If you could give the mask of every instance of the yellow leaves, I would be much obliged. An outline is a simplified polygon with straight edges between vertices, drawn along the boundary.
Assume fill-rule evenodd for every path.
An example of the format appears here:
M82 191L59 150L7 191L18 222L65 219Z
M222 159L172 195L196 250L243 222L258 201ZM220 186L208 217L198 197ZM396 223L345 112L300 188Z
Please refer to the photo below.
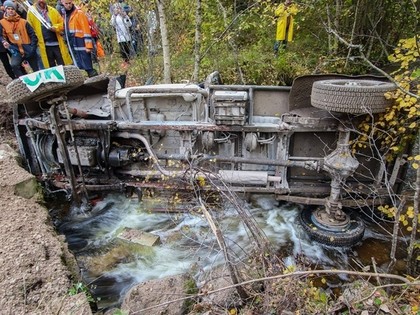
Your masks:
M407 49L417 49L416 44L415 38L414 37L412 38L400 40L400 44L402 48Z
M296 266L292 265L289 265L283 272L283 274L287 274L292 273L296 271Z
M391 207L388 205L384 205L386 206L380 206L379 205L378 210L382 212L390 218L393 218L395 216L396 212L396 208L395 207Z
M384 95L386 99L389 99L387 100L394 98L394 94L391 92L386 92Z
M405 214L401 214L399 220L404 226L407 226L409 222L408 221Z
M198 177L197 175L197 180L198 184L200 187L204 187L206 185L206 181L204 176L200 175Z
M418 49L420 42L418 42L418 37L414 37L400 40L398 47L394 50L393 54L389 56L389 60L399 64L399 68L392 74L395 82L399 88L392 92L384 93L384 97L389 100L393 100L393 104L388 108L386 112L379 115L378 119L371 121L369 116L358 126L360 134L353 145L352 150L364 148L372 143L372 139L377 139L376 143L380 143L382 148L390 148L384 160L391 162L398 154L404 151L408 143L419 126L417 121L420 114L420 100L419 96L420 84L417 83L420 76L420 70L411 70L419 68L413 64L419 61L420 54ZM420 163L413 162L413 167L417 169L420 165Z
M384 116L384 117L386 121L391 121L395 116L395 112L393 111L391 111Z
M407 160L412 161L412 165L413 169L417 170L418 169L420 165L419 166L420 159L420 155L417 155L413 157L411 156L407 158L409 159Z
M407 209L407 210L406 214L408 218L413 219L414 217L414 208L413 206L409 206Z
M411 104L415 104L417 101L417 99L413 96L409 96L409 101Z
M361 130L365 132L368 132L370 129L370 125L368 124L362 124L361 126ZM364 136L365 138L367 137L365 136Z

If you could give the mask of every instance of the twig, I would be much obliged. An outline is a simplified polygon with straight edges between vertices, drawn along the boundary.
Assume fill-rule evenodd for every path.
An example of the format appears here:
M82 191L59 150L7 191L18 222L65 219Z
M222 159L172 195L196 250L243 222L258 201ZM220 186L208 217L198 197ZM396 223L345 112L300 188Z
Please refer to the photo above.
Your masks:
M228 264L229 273L233 283L235 284L237 291L239 295L243 301L247 300L249 297L247 293L239 283L236 270L232 264L230 257L229 252L221 232L214 222L213 218L211 216L202 200L201 196L198 197L201 206L201 210L206 218L215 236L217 241L220 248L224 254L226 263Z
M374 257L371 257L373 269L375 274L379 273L377 271L376 261ZM376 280L378 285L381 285L380 278L376 276Z
M413 204L414 204L414 216L412 222L412 229L410 239L410 243L408 249L408 261L410 261L414 258L412 256L413 254L414 246L416 242L416 237L418 225L419 206L420 198L420 168L418 168L416 172L416 176L415 189ZM417 141L420 142L420 130L417 134ZM420 146L420 143L417 144Z
M263 281L280 279L299 276L306 276L318 274L339 274L356 275L362 277L376 277L393 279L400 280L404 284L394 284L395 286L408 285L420 285L420 281L415 281L411 282L407 279L403 277L397 275L391 274L386 274L367 272L361 272L345 270L310 270L308 271L296 271L291 273L249 280L241 283L227 286L210 291L206 291L205 293L200 293L181 298L176 299L169 301L153 306L142 309L131 313L132 314L141 314L142 312L173 303L193 298L205 296L239 286L241 286ZM385 286L392 286L389 284Z
M397 211L395 215L395 218L393 230L392 245L390 254L390 258L391 260L388 267L388 272L395 265L396 259L395 255L397 246L398 239L399 223L402 209L403 209L406 203L406 198L404 195L403 197L400 204L397 208Z
M397 86L397 88L404 92L404 93L413 97L419 100L420 99L420 95L415 94L405 89L397 82L387 73L378 67L376 66L367 58L366 57L363 52L363 47L362 45L358 45L352 44L348 42L340 36L337 32L332 29L329 29L328 32L334 34L338 39L338 40L349 48L353 49L351 48L357 49L360 55L356 57L361 59L369 65L369 66L377 71L383 75Z

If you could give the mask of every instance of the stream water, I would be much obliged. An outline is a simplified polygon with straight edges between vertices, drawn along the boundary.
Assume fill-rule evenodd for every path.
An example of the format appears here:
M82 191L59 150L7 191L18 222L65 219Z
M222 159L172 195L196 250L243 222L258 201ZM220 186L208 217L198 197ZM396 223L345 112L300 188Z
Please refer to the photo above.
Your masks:
M58 231L66 236L69 247L75 254L81 269L84 282L90 289L94 297L100 299L99 306L105 308L119 303L120 299L132 285L144 281L192 271L198 283L206 271L224 263L223 256L206 219L202 214L192 212L158 213L153 210L150 204L126 197L122 194L110 194L95 204L92 210L86 213L62 203L51 206L55 218ZM372 256L379 269L388 266L391 241L391 235L376 224L366 221L367 227L362 244L349 249L328 248L310 240L298 223L299 207L293 204L281 203L268 196L253 196L250 202L244 205L268 238L282 256L286 265L295 264L296 257L301 257L318 268L360 269L365 266L372 265ZM252 246L248 232L234 208L226 208L215 215L228 246L234 253L238 260L249 252ZM147 232L159 237L161 243L154 246L146 246L122 240L119 236L127 228ZM400 246L396 257L401 260L405 254L405 246ZM346 280L343 275L341 280Z

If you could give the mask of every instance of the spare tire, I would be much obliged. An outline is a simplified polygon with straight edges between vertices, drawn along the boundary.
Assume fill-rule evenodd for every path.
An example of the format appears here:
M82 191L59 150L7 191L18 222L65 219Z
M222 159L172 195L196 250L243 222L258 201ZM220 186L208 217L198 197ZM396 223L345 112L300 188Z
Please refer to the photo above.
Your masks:
M338 79L322 80L314 82L312 87L311 100L312 106L330 111L353 114L374 113L384 112L386 108L392 104L392 99L386 99L384 95L385 93L396 89L395 83L385 82L374 80Z
M19 78L14 80L7 85L6 89L9 95L10 100L15 103L21 104L30 101L37 101L56 95L61 95L65 94L69 91L83 84L85 80L84 74L78 67L74 66L64 66L63 68L66 82L54 82L42 83L35 91L30 91L24 82ZM37 72L45 71L41 70Z

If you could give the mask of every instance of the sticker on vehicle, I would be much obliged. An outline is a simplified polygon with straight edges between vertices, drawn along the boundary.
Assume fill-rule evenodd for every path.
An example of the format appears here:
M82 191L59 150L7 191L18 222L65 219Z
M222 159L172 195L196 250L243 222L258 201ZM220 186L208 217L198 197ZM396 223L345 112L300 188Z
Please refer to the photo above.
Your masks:
M32 73L22 76L19 78L28 88L32 92L34 91L43 83L53 82L64 83L66 82L64 71L64 67L61 65L59 66L53 67L45 69Z

